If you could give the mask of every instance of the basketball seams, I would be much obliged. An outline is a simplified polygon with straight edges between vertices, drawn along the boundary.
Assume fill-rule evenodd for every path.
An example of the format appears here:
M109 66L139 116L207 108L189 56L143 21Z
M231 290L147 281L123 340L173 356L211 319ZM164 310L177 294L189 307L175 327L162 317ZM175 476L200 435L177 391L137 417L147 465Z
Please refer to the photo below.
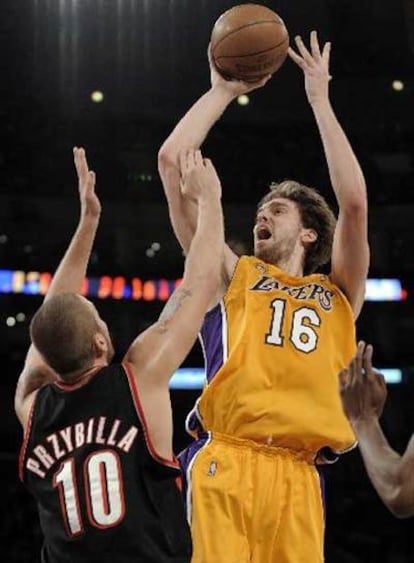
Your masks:
M280 21L274 20L257 20L244 25L240 27L229 32L223 37L213 46L212 47L212 54L214 58L214 53L218 46L226 39L230 36L244 29L254 26L264 24L273 24L280 25L284 26L284 23L281 19Z
M257 80L269 74L274 74L283 63L286 57L289 44L289 34L281 17L270 9L253 3L235 7L222 14L215 24L210 39L211 43L210 50L212 61L222 76L227 79L232 78L249 82ZM248 10L243 8L250 6ZM275 24L281 27L275 28Z
M287 36L279 43L273 46L261 51L250 53L249 53L242 55L222 55L215 57L215 61L217 61L221 59L231 59L247 57L251 57L266 53L275 49L279 47L287 41L285 40L289 40L289 35L285 35Z

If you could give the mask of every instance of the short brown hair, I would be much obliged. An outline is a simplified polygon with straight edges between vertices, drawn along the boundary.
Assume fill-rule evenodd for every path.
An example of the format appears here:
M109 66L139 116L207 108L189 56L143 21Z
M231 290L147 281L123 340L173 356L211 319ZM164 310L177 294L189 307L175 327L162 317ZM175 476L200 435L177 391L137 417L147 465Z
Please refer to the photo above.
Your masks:
M292 180L286 180L280 183L272 183L270 186L270 192L265 195L258 204L258 210L265 204L276 198L285 198L295 202L298 206L303 226L315 230L318 236L317 240L308 246L305 257L304 270L305 275L315 272L318 268L329 262L331 257L333 238L336 222L335 215L323 197L318 193L316 189L308 187Z
M76 293L65 293L51 297L41 306L32 319L30 326L30 334L33 343L48 364L61 376L89 366L90 361L94 359L93 336L99 330L93 312L83 300Z

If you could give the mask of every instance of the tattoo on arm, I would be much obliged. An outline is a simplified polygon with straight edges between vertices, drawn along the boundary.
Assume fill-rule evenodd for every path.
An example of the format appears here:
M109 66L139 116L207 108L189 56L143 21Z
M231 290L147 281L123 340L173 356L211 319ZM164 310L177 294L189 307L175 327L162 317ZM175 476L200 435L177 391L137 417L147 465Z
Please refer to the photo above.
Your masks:
M158 331L161 333L165 333L168 329L168 324L171 319L179 309L185 299L192 296L192 292L183 288L178 288L173 294L168 301L163 310L158 320Z

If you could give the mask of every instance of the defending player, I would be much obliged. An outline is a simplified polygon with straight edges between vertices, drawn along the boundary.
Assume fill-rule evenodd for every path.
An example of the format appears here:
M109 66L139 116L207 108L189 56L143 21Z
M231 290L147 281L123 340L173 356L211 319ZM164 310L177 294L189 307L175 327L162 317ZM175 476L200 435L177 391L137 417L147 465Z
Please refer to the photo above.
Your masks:
M290 49L290 57L303 69L307 96L319 129L339 210L337 223L323 198L314 190L291 181L275 185L259 204L254 232L255 256L239 258L225 245L221 254L222 283L201 331L206 360L207 385L188 420L189 430L198 438L180 458L188 478L187 505L193 540L193 563L205 563L249 561L255 563L315 563L323 560L323 510L319 476L314 464L317 457L331 460L354 445L354 434L343 413L337 391L337 373L347 365L355 350L354 320L362 307L369 260L366 187L360 167L331 107L328 92L330 43L320 51L316 33L312 31L310 52L299 38L295 38L299 54ZM179 152L187 148L197 148L230 102L239 95L264 85L267 79L253 85L223 80L210 63L212 86L184 116L159 151L159 168L169 205L171 219L176 235L187 252L194 233L196 206L181 194L179 187ZM332 268L329 276L313 273L330 259Z
M95 192L95 176L88 168L83 149L74 149L75 161L78 174L81 209L80 222L69 247L56 272L43 304L33 318L30 326L32 342L16 391L15 409L25 431L20 461L20 476L37 500L44 542L41 560L45 563L70 563L189 562L191 555L191 542L178 483L180 473L172 448L172 415L168 385L171 377L194 343L206 309L219 281L219 265L216 259L224 244L220 184L211 161L203 160L200 151L188 151L182 160L183 191L198 202L197 227L186 261L183 282L169 300L157 322L137 337L128 350L122 364L111 364L113 349L107 326L91 302L77 294L81 288L100 216L100 204Z
M411 438L406 450L402 456L392 449L382 431L379 421L385 404L387 393L384 377L372 368L372 346L359 342L357 351L348 368L340 373L341 395L343 406L357 438L360 451L366 468L371 481L382 500L392 513L399 518L414 516L414 434Z

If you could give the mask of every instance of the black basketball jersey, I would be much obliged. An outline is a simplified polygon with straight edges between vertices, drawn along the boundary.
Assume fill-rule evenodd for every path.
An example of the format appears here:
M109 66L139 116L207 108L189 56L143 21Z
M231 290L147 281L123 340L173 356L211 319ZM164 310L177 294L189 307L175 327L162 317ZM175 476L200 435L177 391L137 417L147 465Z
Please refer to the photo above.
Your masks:
M44 541L42 563L188 563L191 558L191 542L179 486L179 464L160 458L153 449L140 402L136 384L126 365L115 364L99 370L84 386L76 388L60 383L49 384L38 391L28 423L20 457L20 476L37 501Z

